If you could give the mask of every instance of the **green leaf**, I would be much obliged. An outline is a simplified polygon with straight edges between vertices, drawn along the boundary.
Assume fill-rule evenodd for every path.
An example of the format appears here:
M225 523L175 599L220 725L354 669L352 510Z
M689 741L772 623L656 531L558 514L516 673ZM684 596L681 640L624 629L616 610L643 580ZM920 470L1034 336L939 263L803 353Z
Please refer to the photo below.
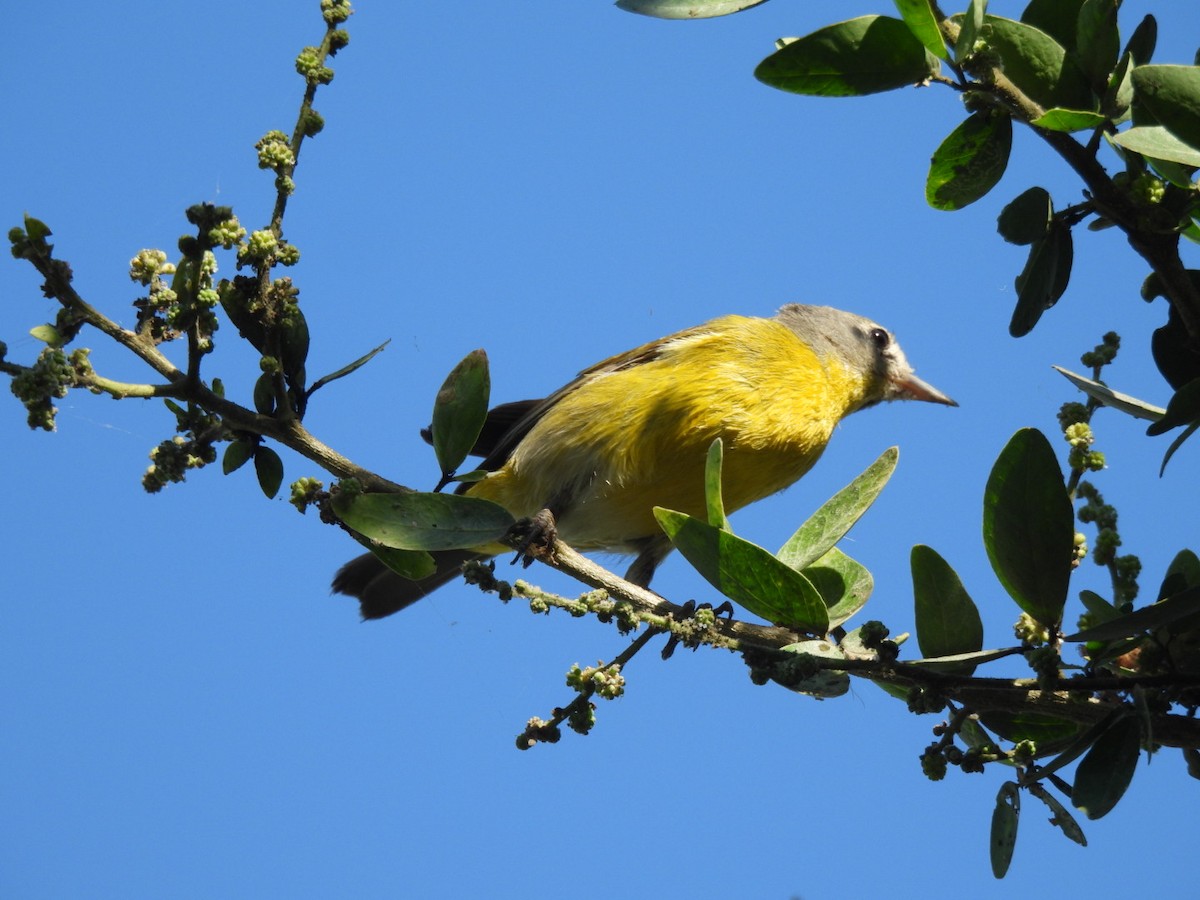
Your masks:
M873 577L865 567L835 547L833 547L816 561L801 569L801 573L809 580L820 595L828 610L830 627L836 627L849 619L865 605L873 590Z
M389 339L364 355L345 366L327 375L321 377L309 388L307 393L311 396L315 391L332 382L350 374L367 363L385 348L390 341Z
M1132 79L1133 59L1130 53L1126 51L1106 84L1101 105L1102 113L1115 124L1129 120L1134 93Z
M1002 786L997 796L992 818L990 834L990 860L994 878L1001 879L1006 875L1012 859L1017 833L1020 809L1020 797L1018 785L1012 782L1006 782Z
M760 63L754 76L767 85L798 94L822 96L860 96L899 88L923 82L938 69L937 62L901 20L882 16L866 16L829 26L787 43Z
M1200 587L1200 559L1192 550L1184 549L1177 554L1169 565L1158 594L1159 601L1193 587Z
M1099 819L1112 810L1123 795L1132 779L1140 755L1141 731L1137 718L1131 715L1119 718L1095 743L1078 765L1072 792L1072 804L1090 819Z
M983 36L989 47L999 55L1004 73L1014 85L1043 108L1060 108L1083 110L1095 108L1095 100L1087 78L1066 52L1064 45L1040 29L1027 24L995 16L987 16Z
M653 514L674 545L696 570L723 595L768 621L821 636L829 631L829 615L821 596L805 576L781 562L764 549L703 521L679 512L656 507Z
M1031 712L1015 713L995 710L980 714L980 720L992 731L1004 739L1010 741L1030 740L1042 745L1053 745L1069 740L1080 732L1079 726L1051 714Z
M63 340L62 336L56 327L50 324L42 324L29 329L29 334L36 339L45 343L51 348L59 348L63 346Z
M1160 125L1144 125L1130 128L1111 136L1112 141L1125 148L1141 155L1193 167L1200 167L1200 150L1182 141L1166 128Z
M1102 383L1077 374L1058 366L1051 366L1087 395L1104 405L1134 417L1151 421L1158 421L1165 413L1164 409L1111 389Z
M478 349L471 352L455 366L438 392L433 409L431 431L433 447L444 479L448 479L466 458L478 439L487 416L490 392L490 377L485 350Z
M1017 655L1023 651L1018 647L1008 647L935 656L906 661L904 665L951 673L959 673L973 670L979 664Z
M1086 838L1080 826L1064 805L1040 784L1035 783L1029 786L1029 793L1041 800L1052 812L1051 824L1059 828L1067 838L1083 846L1087 846Z
M1162 434L1179 426L1189 424L1200 418L1200 377L1185 384L1173 394L1161 418L1147 428L1147 435L1152 436Z
M911 565L915 603L915 621L919 648L924 657L940 657L980 651L983 646L983 626L977 607L963 586L957 573L936 551L926 545L915 545L911 552ZM963 674L971 674L975 665L965 665L959 670Z
M801 678L784 680L775 679L788 689L822 699L841 696L847 693L850 687L850 677L843 671L827 669L820 669ZM780 649L784 652L821 659L843 660L845 656L838 647L826 640L818 639L789 644Z
M254 445L242 440L233 440L227 447L223 455L222 462L223 474L228 475L235 471L247 462L254 453Z
M1148 64L1151 60L1156 45L1157 35L1157 24L1155 18L1151 15L1146 15L1135 29L1125 49L1125 53L1131 55L1134 66L1140 66Z
M1051 195L1042 187L1032 187L1023 192L1005 206L998 218L997 229L1001 236L1008 242L1019 245L1028 245L1045 236L1048 230L1054 211Z
M256 412L265 415L273 414L275 407L274 376L265 372L258 377L255 383L252 396Z
M1120 48L1120 38L1117 21L1119 0L1085 0L1080 10L1077 23L1075 50L1082 69L1089 78L1097 93L1103 93L1103 87L1107 85L1109 75L1117 64Z
M31 242L39 242L52 235L50 228L43 222L27 214L23 216L24 228L26 235Z
M732 530L725 513L722 494L723 441L719 437L710 444L705 467L705 497L708 523L713 526L728 531Z
M893 0L909 30L929 52L935 56L948 61L950 57L936 19L930 6L929 0Z
M885 451L853 481L827 501L787 540L776 555L780 561L794 569L801 570L817 561L842 538L875 501L894 471L898 460L898 447L892 447Z
M352 536L390 569L403 577L413 580L420 580L434 574L437 569L437 564L432 555L425 551L403 550L381 546L352 531Z
M1033 120L1031 124L1051 131L1064 132L1072 132L1093 129L1105 124L1108 120L1106 116L1100 113L1089 111L1065 109L1056 107L1048 110L1042 115Z
M624 11L665 19L698 19L722 16L742 11L766 2L766 0L616 0L615 5Z
M1021 15L1021 22L1039 29L1050 36L1067 50L1074 50L1079 16L1084 0L1032 0Z
M1144 65L1133 68L1132 76L1135 92L1135 105L1144 104L1158 122L1165 126L1177 137L1193 148L1200 149L1200 67L1176 65Z
M1160 477L1165 473L1165 469L1170 459L1186 440L1200 428L1200 420L1189 425L1172 443L1164 455L1163 461L1160 467Z
M251 311L249 299L232 281L222 280L217 287L222 308L242 337L261 353L266 353L266 333L259 314ZM178 268L176 275L178 279Z
M970 0L966 14L962 16L960 32L954 48L954 57L957 62L961 62L965 58L973 53L984 24L987 4L987 0Z
M1063 638L1064 641L1076 642L1109 641L1130 637L1186 619L1200 613L1200 586L1188 588L1153 604L1116 617Z
M1044 237L1034 242L1025 266L1014 282L1018 296L1009 328L1012 337L1020 337L1029 333L1045 311L1056 303L1068 287L1073 261L1073 237L1069 226L1055 219Z
M305 316L298 306L290 305L282 318L279 329L281 364L291 384L302 390L305 380L305 369L310 343L310 336Z
M1058 625L1065 604L1072 565L1074 541L1074 514L1051 443L1039 430L1027 428L1017 432L1002 451L993 467L985 490L983 525L984 544L991 564L1002 585L1022 610L1044 625Z
M255 449L254 458L255 470L260 487L266 497L272 500L277 494L284 478L284 470L282 461L278 454L270 448L260 445Z
M333 502L334 514L352 529L384 546L398 549L431 551L487 547L497 541L516 523L511 514L499 505L482 499L453 494L411 492L407 493L385 493L337 494Z
M982 110L974 113L960 124L941 144L933 155L926 183L926 200L933 208L946 211L958 210L982 198L999 181L1007 166L1012 140L1012 122L1007 114Z

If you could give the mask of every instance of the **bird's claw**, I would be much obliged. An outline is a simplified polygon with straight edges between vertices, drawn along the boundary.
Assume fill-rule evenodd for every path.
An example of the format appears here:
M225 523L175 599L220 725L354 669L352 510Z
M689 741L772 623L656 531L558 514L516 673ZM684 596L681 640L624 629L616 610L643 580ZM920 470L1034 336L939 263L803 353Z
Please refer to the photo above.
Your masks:
M516 555L512 561L515 565L519 560L526 569L536 559L553 559L553 547L557 539L557 527L554 513L549 509L542 509L533 516L519 520L510 529L507 536L515 545Z

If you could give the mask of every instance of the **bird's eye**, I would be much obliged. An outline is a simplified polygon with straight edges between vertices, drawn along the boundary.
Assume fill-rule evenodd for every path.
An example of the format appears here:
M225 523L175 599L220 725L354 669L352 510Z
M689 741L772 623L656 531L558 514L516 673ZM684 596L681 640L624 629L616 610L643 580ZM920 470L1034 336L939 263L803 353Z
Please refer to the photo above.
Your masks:
M880 350L886 349L889 345L891 341L891 336L887 331L881 328L874 328L870 330L869 335L876 348Z

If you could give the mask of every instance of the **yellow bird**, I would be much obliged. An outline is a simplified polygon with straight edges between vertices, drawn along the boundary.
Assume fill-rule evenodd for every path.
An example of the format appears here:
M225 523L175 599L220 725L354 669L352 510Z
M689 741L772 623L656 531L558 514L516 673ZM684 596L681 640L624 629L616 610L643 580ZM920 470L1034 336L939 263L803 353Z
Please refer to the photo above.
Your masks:
M890 332L864 317L827 307L790 304L769 319L729 315L657 340L592 366L545 400L507 404L493 409L475 450L489 474L478 482L461 486L459 492L497 502L519 519L550 510L560 538L575 549L637 555L625 577L644 586L672 547L651 511L661 506L704 517L703 471L709 445L719 436L724 442L723 497L729 513L786 488L803 476L822 454L839 422L850 414L883 401L911 399L957 406L953 400L917 377ZM363 618L378 618L396 612L454 578L465 560L496 555L498 547L436 553L437 572L421 580L405 579L368 553L348 562L335 576L332 590L359 598Z

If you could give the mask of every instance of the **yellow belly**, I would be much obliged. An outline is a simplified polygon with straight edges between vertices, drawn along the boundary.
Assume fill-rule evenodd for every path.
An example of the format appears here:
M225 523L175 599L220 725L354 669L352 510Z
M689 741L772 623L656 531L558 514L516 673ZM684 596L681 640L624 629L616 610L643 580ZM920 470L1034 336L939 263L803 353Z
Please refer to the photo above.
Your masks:
M725 443L723 494L729 512L790 486L818 460L839 421L863 402L863 379L817 357L786 327L772 320L726 317L665 346L655 359L587 379L560 400L530 431L505 466L472 487L467 493L499 502L519 518L548 506L558 510L559 536L578 549L624 551L630 542L661 533L651 511L656 505L704 516L703 471L709 444L719 436Z

